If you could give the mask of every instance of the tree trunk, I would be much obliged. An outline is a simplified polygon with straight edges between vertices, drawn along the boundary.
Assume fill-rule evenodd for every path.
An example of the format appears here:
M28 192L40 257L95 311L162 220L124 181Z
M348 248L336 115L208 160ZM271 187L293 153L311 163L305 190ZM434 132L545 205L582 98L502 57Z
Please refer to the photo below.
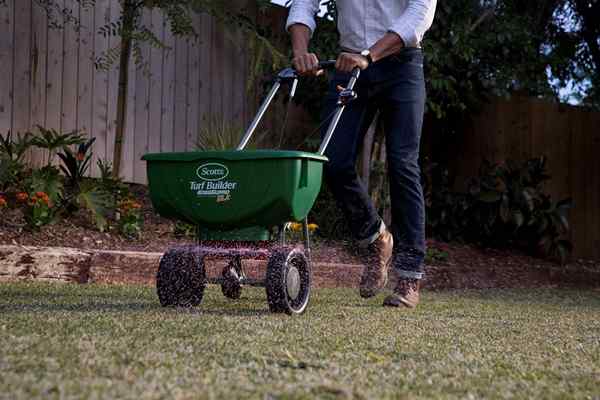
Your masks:
M121 34L121 49L119 65L119 78L117 107L116 126L113 159L113 177L117 179L120 175L122 152L122 146L124 139L127 105L127 98L129 79L129 66L132 43L132 34L135 24L136 6L132 0L125 0L123 4L123 24Z

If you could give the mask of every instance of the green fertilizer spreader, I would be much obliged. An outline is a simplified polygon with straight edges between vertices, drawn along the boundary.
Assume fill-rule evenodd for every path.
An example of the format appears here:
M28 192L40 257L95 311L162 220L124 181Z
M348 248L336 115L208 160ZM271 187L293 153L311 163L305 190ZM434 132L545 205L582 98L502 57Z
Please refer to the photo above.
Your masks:
M310 246L307 216L320 191L325 151L347 104L357 97L353 89L360 73L358 69L354 71L346 88L339 93L338 105L317 153L283 150L244 150L280 87L285 84L290 85L290 101L295 93L299 77L293 69L287 68L278 74L274 84L236 150L146 154L142 159L147 162L147 172L151 199L155 210L162 216L196 225L198 241L196 245L171 248L161 258L157 275L157 292L161 305L188 307L200 305L207 283L220 284L224 295L229 298L240 299L242 285L265 286L270 311L299 315L306 309L310 295L311 275ZM258 280L246 278L242 258L268 259L265 279ZM229 260L220 277L207 278L204 261L208 257ZM301 222L303 226L303 243L288 243L288 222ZM328 61L320 64L322 68L331 68L336 62Z

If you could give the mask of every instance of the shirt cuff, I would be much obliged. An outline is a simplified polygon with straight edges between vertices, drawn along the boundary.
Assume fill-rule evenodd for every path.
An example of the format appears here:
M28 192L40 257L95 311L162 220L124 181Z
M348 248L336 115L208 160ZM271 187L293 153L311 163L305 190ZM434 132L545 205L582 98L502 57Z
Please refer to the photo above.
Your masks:
M389 31L397 34L401 38L403 42L405 47L417 47L420 41L416 32L414 28L412 28L403 22L402 23L394 24L389 30Z
M308 27L312 36L316 28L316 22L314 18L297 15L290 14L288 18L285 28L287 32L291 26L295 24L302 24Z

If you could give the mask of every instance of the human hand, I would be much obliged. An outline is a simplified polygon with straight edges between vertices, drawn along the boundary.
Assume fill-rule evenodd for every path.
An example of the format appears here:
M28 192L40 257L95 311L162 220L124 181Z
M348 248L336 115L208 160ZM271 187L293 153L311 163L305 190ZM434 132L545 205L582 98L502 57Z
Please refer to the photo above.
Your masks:
M296 56L292 59L292 64L296 71L301 75L318 75L323 72L319 67L319 61L317 57L314 53L310 53L306 52Z
M350 73L356 68L363 70L369 67L369 62L365 56L358 54L343 52L338 56L336 63L336 69L341 72Z

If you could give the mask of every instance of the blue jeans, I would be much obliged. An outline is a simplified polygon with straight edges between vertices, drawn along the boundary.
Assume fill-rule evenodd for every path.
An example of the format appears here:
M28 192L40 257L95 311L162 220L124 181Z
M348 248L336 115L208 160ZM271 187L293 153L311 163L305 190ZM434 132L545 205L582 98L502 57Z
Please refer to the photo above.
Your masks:
M397 55L393 55L373 64L361 74L355 88L359 98L348 105L326 151L329 162L325 164L325 178L348 222L355 240L359 241L376 236L382 222L365 187L356 173L356 158L364 137L376 114L379 110L385 132L392 215L391 231L394 237L394 249L393 266L400 277L419 279L423 276L423 264L425 253L425 212L418 160L425 100L425 87L423 71L423 55L421 49L405 49ZM330 82L323 112L323 119L331 114L336 105L338 85L345 86L350 78L349 74L337 72Z

